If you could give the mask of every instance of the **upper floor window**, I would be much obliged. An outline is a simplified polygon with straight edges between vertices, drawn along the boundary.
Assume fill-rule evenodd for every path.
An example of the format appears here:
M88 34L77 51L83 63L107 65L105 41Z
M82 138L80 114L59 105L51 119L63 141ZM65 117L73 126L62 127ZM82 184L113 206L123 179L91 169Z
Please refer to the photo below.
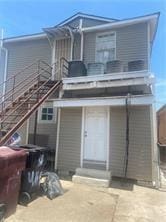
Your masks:
M98 34L96 37L96 62L100 62L105 63L108 61L111 61L116 59L116 36L115 32L110 32L112 33L106 33Z

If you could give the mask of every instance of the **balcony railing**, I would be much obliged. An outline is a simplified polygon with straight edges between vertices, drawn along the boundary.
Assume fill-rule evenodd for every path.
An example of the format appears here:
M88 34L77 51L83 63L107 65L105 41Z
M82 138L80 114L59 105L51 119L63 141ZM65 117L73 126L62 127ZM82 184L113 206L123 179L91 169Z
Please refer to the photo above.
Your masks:
M108 62L107 66L99 66L99 63L92 63L87 65L87 70L84 63L80 61L75 61L69 62L62 58L63 63L61 63L61 70L62 70L61 74L63 81L63 90L77 90L84 89L101 88L118 87L125 86L144 85L150 87L154 82L154 76L148 70L144 69L144 63L140 60L136 62L136 61L129 62L128 69L126 72L119 61L113 61L112 63Z
M88 63L86 66L83 61L67 61L63 56L60 61L61 67L61 78L83 77L85 77L85 76L89 78L92 76L98 76L114 74L120 74L125 73L123 74L129 73L133 73L142 72L146 70L147 70L146 67L144 60L141 60L129 61L126 67L122 61L118 60L110 61L105 64L100 62L96 63Z

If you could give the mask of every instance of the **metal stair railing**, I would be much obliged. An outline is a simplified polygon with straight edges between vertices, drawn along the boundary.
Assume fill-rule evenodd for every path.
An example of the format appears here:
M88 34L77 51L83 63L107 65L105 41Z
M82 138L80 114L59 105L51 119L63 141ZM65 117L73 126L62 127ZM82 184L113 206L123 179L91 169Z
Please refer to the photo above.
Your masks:
M39 60L37 62L37 71L32 73L21 81L16 84L15 78L21 74L20 72L6 80L5 83L9 82L12 78L14 83L11 89L4 94L2 101L0 104L2 108L0 115L0 120L1 130L5 129L8 130L6 135L2 137L1 136L0 145L4 144L11 136L30 116L42 103L49 95L61 86L62 82L60 81L54 81L51 79L55 79L56 75L59 71L59 69L55 70L54 76L52 76L52 66L43 61ZM33 66L36 62L27 67L28 69ZM9 129L7 128L8 124L13 126ZM6 105L10 97L12 98L10 102ZM30 76L33 78L29 80ZM24 87L27 89L23 91ZM21 118L20 119L16 121L17 118ZM57 65L55 64L54 68ZM24 71L27 69L23 69Z
M27 77L26 77L20 81L19 81L15 78L21 78L20 75L22 72L18 72L18 73L12 76L2 83L0 85L1 86L5 84L9 89L8 91L6 90L5 94L0 97L0 112L4 112L3 111L6 107L5 108L6 103L8 107L10 105L13 103L17 96L17 94L20 95L20 91L24 89L25 88L29 88L36 79L36 83L37 82L37 78L41 78L47 79L48 77L42 74L46 73L49 74L49 78L52 74L52 67L48 64L45 62L41 60L37 60L36 62L26 67L23 71L24 72L28 70L33 67L34 67L35 64L37 70L33 72L30 74L27 73ZM48 67L44 68L41 66L43 64ZM11 83L11 79L12 81L12 86ZM41 71L42 69L42 73Z

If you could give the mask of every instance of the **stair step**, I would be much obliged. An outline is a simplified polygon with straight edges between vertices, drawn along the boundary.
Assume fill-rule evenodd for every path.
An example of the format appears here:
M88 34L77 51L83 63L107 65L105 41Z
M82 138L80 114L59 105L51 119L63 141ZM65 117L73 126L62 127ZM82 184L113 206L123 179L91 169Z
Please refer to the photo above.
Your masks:
M3 121L1 122L0 123L1 124L5 124L3 125L9 124L7 125L12 124L17 124L19 122L17 121L18 122L7 121Z
M3 114L5 115L0 115L1 116L14 116L12 117L19 116L24 116L26 114L13 114L7 115L9 114Z

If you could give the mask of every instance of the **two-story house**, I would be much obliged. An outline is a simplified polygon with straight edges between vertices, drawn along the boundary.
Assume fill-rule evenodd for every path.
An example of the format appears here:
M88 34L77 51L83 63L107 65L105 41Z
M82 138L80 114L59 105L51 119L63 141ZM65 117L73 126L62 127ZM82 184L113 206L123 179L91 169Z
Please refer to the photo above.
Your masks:
M150 67L150 62L153 43L156 33L159 15L158 13L128 19L120 20L78 13L62 22L54 27L45 28L42 33L30 35L4 39L1 56L4 62L1 71L4 75L4 80L9 80L11 76L38 59L42 60L50 64L52 69L51 76L52 80L61 80L62 84L59 91L56 90L45 102L41 104L38 112L32 114L29 119L19 125L22 138L22 142L31 143L35 142L40 145L47 146L55 150L55 169L61 174L65 174L76 173L72 180L78 181L86 179L92 179L93 177L110 180L110 176L125 177L133 179L158 186L158 163L156 141L154 97L154 76L151 72ZM28 72L23 70L19 76L24 81L31 77L34 70L30 67ZM11 87L10 83L5 85L4 91ZM21 94L20 90L17 94Z

